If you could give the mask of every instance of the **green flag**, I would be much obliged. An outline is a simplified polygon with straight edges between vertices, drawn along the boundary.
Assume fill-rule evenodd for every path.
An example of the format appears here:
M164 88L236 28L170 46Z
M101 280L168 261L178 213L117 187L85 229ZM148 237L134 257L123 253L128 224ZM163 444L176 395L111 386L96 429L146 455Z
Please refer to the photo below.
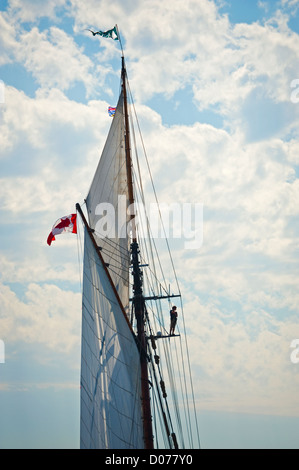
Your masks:
M99 35L106 38L110 38L114 40L119 40L119 38L117 32L116 25L115 27L111 29L104 32L105 31L99 31L95 32L88 29L93 35L93 36L98 35Z

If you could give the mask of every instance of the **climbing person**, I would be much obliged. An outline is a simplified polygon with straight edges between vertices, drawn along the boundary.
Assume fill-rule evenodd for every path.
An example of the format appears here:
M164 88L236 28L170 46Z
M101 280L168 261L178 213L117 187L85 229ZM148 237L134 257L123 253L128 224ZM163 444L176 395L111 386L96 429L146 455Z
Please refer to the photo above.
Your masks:
M170 311L170 335L174 335L174 332L177 321L177 317L178 315L176 309L178 308L175 306L174 305Z

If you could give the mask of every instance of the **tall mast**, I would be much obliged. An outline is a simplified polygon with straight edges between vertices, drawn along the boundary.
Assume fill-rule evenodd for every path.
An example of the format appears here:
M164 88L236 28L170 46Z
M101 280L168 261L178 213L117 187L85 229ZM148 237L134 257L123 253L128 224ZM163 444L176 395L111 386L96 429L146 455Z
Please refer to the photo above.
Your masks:
M124 56L122 56L122 84L124 100L124 106L125 128L125 144L126 164L128 184L128 191L129 203L132 209L133 208L134 202L133 182L132 177L132 164L130 144L130 130L129 121L127 100L126 81L126 72L124 60ZM132 213L131 217L132 225L132 235L133 241L136 241L136 228L135 223L134 216Z
M135 220L134 215L131 215L132 229L132 235L133 241L131 245L131 251L133 271L133 304L137 325L137 334L140 357L141 373L141 399L143 418L144 441L146 449L153 449L153 437L149 387L148 372L147 345L144 328L145 318L145 303L142 286L142 271L140 270L139 255L139 247L137 242ZM130 142L130 132L128 112L126 84L126 71L125 67L124 56L122 56L122 84L124 100L125 134L125 144L126 162L128 185L128 194L130 206L134 208L134 196L132 176L132 164Z

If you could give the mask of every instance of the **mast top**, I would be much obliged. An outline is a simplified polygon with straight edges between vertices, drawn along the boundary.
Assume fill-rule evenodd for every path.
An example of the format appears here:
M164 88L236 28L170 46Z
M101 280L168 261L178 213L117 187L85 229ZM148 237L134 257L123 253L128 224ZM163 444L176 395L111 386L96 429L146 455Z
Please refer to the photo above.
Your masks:
M124 59L124 53L122 44L121 37L119 31L118 25L116 23L115 27L117 32L118 39L120 44L122 55L122 59Z

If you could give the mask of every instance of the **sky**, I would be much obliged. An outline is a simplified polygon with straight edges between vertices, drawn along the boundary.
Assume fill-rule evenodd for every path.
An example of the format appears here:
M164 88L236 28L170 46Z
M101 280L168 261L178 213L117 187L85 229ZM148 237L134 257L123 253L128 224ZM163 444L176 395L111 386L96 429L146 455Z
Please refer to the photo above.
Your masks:
M131 89L160 203L199 203L203 205L203 242L197 249L187 249L169 240L183 297L201 445L205 449L228 448L299 448L299 295L298 291L299 133L299 0L100 0L51 0L0 0L0 347L0 448L79 448L81 289L80 235L64 234L49 247L45 241L57 218L74 212L76 203L84 202L111 122L106 107L116 105L120 80L120 50L118 41L92 36L86 29L107 30L117 24L120 31Z

